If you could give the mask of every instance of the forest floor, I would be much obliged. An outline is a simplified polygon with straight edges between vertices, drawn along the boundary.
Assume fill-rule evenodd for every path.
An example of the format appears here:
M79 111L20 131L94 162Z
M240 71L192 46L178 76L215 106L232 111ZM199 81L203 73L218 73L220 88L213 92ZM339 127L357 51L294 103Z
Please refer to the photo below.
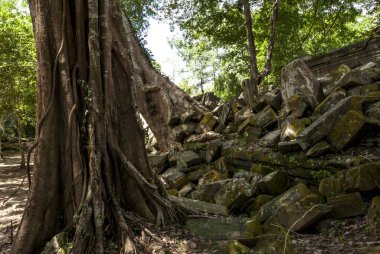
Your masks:
M4 154L4 159L0 159L0 253L8 253L14 236L21 218L27 200L28 188L27 179L24 179L26 170L20 169L20 156L17 154Z
M327 227L325 224L325 232L317 234L315 233L304 234L292 233L289 235L290 241L300 253L309 254L336 253L362 253L371 254L380 253L380 238L370 234L367 229L365 217L352 218L354 219L329 221ZM24 170L20 169L20 156L16 154L5 154L5 160L0 159L0 253L9 253L12 242L21 219L23 210L27 200L28 190ZM135 229L137 234L135 241L138 242L139 253L203 253L207 254L216 253L228 253L226 248L227 242L214 242L200 239L192 236L180 225L170 226L163 228L158 228L145 222L131 214L130 222L136 222ZM141 224L146 225L141 235ZM114 253L111 249L108 253Z

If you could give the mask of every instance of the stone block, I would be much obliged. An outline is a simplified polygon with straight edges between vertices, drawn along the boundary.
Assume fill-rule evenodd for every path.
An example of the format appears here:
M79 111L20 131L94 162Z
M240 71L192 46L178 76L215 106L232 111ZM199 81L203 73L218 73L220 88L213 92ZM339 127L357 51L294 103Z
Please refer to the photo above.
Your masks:
M327 200L327 205L332 209L332 213L335 219L347 218L355 216L363 215L365 211L365 206L361 196L357 191L356 193L352 193L333 197L328 197Z
M327 136L328 142L338 149L342 150L346 148L356 141L362 130L366 122L365 116L361 113L353 110L351 110L344 114L335 126Z
M200 156L196 153L193 151L189 150L187 151L179 152L177 155L177 166L179 169L183 169L188 168L195 165L202 163L202 157Z
M204 156L204 160L206 163L210 163L211 162L217 158L219 157L222 145L222 143L218 140L214 140L216 141L211 141L207 146L205 155Z
M348 111L353 110L360 112L362 111L361 98L352 96L342 100L334 107L322 115L309 126L304 130L300 133L296 139L300 145L303 150L305 150L315 144L322 140L325 136L331 132L331 131L339 121Z

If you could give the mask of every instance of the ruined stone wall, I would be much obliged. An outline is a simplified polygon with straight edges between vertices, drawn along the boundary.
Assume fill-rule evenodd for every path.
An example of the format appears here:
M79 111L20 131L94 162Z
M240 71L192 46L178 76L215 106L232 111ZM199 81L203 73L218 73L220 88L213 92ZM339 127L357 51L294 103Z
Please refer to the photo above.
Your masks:
M353 44L349 45L345 47L320 56L314 57L305 61L305 62L317 77L325 76L324 75L331 72L342 64L345 64L352 69L353 68L360 66L372 61L380 61L380 37L374 37L376 38L367 39L363 41Z

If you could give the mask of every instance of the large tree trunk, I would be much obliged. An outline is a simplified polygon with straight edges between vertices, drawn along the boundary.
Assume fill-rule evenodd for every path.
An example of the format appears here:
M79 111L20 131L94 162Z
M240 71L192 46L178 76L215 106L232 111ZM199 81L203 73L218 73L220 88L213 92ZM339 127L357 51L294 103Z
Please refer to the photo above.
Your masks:
M73 253L103 253L105 248L105 234L110 231L118 235L120 253L132 253L134 248L131 238L131 232L125 220L123 210L129 210L159 224L167 220L174 221L180 215L179 211L167 198L165 191L148 164L144 146L143 133L137 121L135 106L133 99L135 91L137 99L149 100L149 93L144 93L145 84L158 85L164 100L169 100L175 104L178 99L166 94L170 83L156 72L148 68L148 63L141 54L127 21L123 16L117 0L54 0L30 0L29 4L34 27L37 51L38 67L38 122L36 130L35 159L34 172L29 197L17 235L12 247L12 253L33 253L55 234L64 231L71 233L74 248ZM149 107L138 100L140 112L144 113ZM169 119L162 116L152 115L152 119ZM155 105L162 105L158 98ZM157 110L157 115L163 111Z

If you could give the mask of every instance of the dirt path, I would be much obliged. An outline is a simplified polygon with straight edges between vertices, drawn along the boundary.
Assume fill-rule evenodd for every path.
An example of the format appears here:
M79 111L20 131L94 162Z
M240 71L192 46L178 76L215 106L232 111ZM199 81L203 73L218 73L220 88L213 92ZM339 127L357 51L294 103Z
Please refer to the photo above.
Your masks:
M5 154L4 159L0 159L0 253L8 253L12 242L12 238L15 234L17 227L20 222L27 199L28 188L27 185L27 180L25 179L23 184L20 186L25 175L25 171L19 168L21 159L19 155L15 154ZM15 190L20 187L21 188L14 194Z

